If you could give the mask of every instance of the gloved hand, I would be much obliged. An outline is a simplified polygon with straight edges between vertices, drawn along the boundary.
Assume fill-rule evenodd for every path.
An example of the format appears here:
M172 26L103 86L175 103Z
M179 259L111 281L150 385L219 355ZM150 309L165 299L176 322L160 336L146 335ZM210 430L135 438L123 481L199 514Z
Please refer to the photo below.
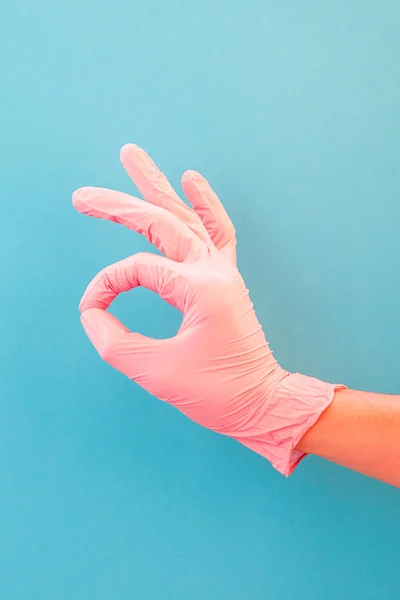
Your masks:
M289 475L304 454L296 450L296 445L333 399L335 386L300 374L290 374L277 363L269 347L255 313L245 284L236 266L236 239L233 225L216 195L202 176L192 171L185 172L182 181L183 190L194 209L184 204L146 153L135 145L126 145L121 152L122 163L147 202L116 191L90 187L81 188L73 194L73 204L80 213L117 222L147 237L165 256L142 253L134 255L102 270L88 286L80 305L82 323L88 336L103 359L160 399L172 404L194 421L219 433L232 437L266 458L284 475ZM143 286L156 292L165 300L183 313L183 320L177 335L173 338L155 340L130 331L106 310L117 295L138 286Z

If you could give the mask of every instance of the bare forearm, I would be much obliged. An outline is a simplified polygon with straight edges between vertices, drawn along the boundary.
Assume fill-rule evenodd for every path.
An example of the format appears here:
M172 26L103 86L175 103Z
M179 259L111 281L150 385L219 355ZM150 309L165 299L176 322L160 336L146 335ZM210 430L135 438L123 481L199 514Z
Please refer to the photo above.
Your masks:
M345 389L336 391L333 402L321 416L319 420L303 437L296 448L302 451L319 456L346 467L400 488L400 396L396 396L363 392Z

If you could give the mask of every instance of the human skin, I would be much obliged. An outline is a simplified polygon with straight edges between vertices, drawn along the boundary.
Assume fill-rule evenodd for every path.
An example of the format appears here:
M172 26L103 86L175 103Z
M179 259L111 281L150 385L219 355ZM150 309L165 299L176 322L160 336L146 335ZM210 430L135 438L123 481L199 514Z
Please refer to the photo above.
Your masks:
M303 452L316 455L353 470L400 488L400 396L365 392L346 389L336 390L332 403L321 415L316 424L307 431L296 447Z

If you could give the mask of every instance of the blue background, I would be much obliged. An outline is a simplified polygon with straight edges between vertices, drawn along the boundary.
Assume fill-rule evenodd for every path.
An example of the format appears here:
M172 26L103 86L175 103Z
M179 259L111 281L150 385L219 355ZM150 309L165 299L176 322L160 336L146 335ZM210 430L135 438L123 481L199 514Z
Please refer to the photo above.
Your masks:
M129 140L145 147L177 186L185 168L202 170L218 192L238 228L240 265L277 357L286 368L373 391L400 393L399 298L400 5L397 0L186 1L14 0L1 8L0 41L1 86L0 137L1 266L0 461L0 600L210 599L391 600L399 596L400 491L312 457L286 482L264 460L232 441L202 429L149 396L101 361L81 330L77 306L86 284L101 267L149 246L146 241L121 227L75 215L70 199L73 189L89 184L135 192L118 161L119 147ZM117 300L114 312L133 328L151 335L173 335L181 317L150 293L140 289Z

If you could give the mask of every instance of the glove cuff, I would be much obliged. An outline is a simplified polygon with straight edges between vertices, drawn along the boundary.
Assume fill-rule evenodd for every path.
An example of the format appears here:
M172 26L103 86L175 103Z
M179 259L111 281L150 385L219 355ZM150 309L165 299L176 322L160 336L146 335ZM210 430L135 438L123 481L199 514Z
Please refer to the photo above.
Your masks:
M332 402L336 390L347 386L327 383L314 378L297 373L292 374L288 373L268 396L265 405L265 413L255 429L250 436L236 438L241 443L269 460L276 470L288 477L307 454L295 449L297 445L306 432L315 424L323 412Z

